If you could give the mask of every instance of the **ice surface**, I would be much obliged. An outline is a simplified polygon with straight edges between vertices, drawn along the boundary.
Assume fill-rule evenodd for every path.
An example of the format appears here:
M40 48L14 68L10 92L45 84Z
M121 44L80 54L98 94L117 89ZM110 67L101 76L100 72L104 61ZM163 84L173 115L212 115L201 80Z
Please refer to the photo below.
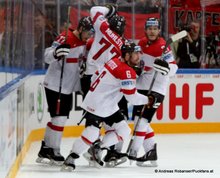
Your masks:
M98 169L93 167L89 167L85 159L81 156L76 163L76 169L72 172L60 172L60 167L38 164L35 160L40 147L41 142L34 142L31 146L17 175L16 178L99 178L97 177L104 178L168 178L172 177L191 178L220 178L220 134L157 134L156 138L158 146L158 167L137 167L134 162L131 166L127 160L127 162L115 168L105 168ZM72 146L74 138L64 138L62 142L61 153L65 156L67 156ZM143 149L140 150L139 157L143 154ZM123 149L126 150L128 142L125 144ZM183 171L191 171L187 173L183 173ZM209 173L204 171L212 171Z

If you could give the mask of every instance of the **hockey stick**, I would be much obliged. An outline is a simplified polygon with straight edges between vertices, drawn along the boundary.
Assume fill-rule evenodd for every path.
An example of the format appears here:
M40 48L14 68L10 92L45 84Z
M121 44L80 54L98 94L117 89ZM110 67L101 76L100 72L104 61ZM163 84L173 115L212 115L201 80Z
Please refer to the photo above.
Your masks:
M161 58L162 60L164 56L167 48L170 44L183 38L187 36L187 32L184 30L174 35L167 40L164 48L162 52ZM126 153L128 154L130 150L130 148L133 142L135 134L135 132L140 121L140 120L142 117L144 111L147 106L148 105L144 105L144 106L141 111L140 116L139 116L135 125L131 140L130 140ZM155 80L157 76L158 71L155 71L153 78L148 91L148 96L151 93Z
M60 111L61 96L62 86L63 76L64 68L65 60L65 56L62 60L61 71L60 78L59 91L59 95L57 101L56 110L56 114L59 115ZM65 30L66 30L65 38L64 43L67 41L68 31L68 26L70 19L70 8L71 8L69 5L68 10L67 25Z

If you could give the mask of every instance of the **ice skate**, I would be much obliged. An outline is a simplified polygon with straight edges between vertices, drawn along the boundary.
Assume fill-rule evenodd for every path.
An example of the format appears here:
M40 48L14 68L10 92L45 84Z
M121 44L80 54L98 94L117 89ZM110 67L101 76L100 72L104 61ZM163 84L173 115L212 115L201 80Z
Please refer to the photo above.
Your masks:
M135 150L130 149L132 150L129 151L128 158L130 161L130 165L132 165L133 161L136 161L137 157L137 151Z
M91 147L90 149L89 147L88 151L83 154L83 157L88 161L89 165L89 166L94 167L95 167L95 160L93 159Z
M127 154L123 153L120 153L115 150L108 150L106 156L104 158L105 166L108 167L114 167L123 163L127 161Z
M137 163L136 161L137 166L144 167L157 167L157 153L156 144L155 144L153 149L147 152L146 154L141 157L136 159Z
M61 171L73 172L71 171L75 170L75 159L78 159L79 157L80 156L75 153L71 153L66 159L63 164L61 168Z
M102 154L103 150L100 148L99 143L98 141L97 143L96 143L90 147L91 148L87 151L92 155L92 159L90 160L94 160L93 163L94 161L94 166L98 168L101 168L104 164L104 163L101 159Z
M64 157L59 153L61 152L56 151L52 148L46 146L44 141L42 141L41 149L40 150L38 154L38 158L36 160L37 163L40 163L54 165L62 165L63 161L64 161Z

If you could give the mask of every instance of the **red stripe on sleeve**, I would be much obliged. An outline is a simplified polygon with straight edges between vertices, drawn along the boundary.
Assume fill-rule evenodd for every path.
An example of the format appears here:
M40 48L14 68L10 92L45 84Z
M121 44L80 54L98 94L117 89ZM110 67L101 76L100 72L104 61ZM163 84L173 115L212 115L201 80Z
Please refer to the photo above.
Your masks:
M127 95L131 95L135 93L136 92L136 88L130 90L126 89L121 89L121 93L122 92Z
M176 63L175 59L174 61L169 62L169 64L176 64Z
M93 26L99 16L104 14L100 13L102 12L97 12L93 19L93 23L92 21L93 24Z
M78 58L66 58L66 63L77 63L78 62Z
M148 71L152 70L152 68L147 66L144 66L144 71Z

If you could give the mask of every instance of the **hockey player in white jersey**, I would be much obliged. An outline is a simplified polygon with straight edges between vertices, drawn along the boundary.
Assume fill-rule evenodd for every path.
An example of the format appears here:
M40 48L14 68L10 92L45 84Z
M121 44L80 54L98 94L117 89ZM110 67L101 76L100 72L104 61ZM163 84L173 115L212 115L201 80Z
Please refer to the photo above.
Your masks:
M83 77L84 84L87 84L83 87L85 87L84 94L86 94L87 93L91 83L91 78L92 76L96 71L101 69L107 61L113 58L122 56L121 55L121 51L120 50L124 41L122 35L123 37L125 26L125 21L124 17L116 15L117 12L116 9L113 5L107 5L105 6L95 6L91 8L90 13L92 20L95 32L94 38L90 49L87 57L85 74Z
M146 36L137 43L141 46L143 54L141 58L142 60L143 70L142 74L138 77L137 82L138 93L139 92L147 96L155 71L159 72L158 73L151 91L151 95L154 95L156 102L152 107L146 107L138 124L134 134L134 139L130 148L129 153L129 159L137 161L137 165L142 166L151 163L156 167L157 154L156 145L154 137L154 132L150 125L151 120L155 113L158 108L163 101L165 96L167 87L169 83L169 77L175 75L177 70L177 66L170 47L166 50L164 56L163 54L163 59L160 59L162 54L163 49L166 43L164 39L159 36L160 32L160 24L159 19L154 18L150 18L146 20L145 27L145 32ZM143 106L134 106L133 117L139 118ZM143 145L145 151L145 155L136 159L139 148Z
M93 30L92 23L90 17L82 17L79 22L77 29L74 30L70 28L66 31L62 32L56 39L51 46L45 50L45 62L49 64L44 81L45 90L49 113L50 113L51 119L47 124L46 130L38 156L36 162L41 163L47 163L45 159L49 159L51 163L59 164L64 161L64 157L60 153L60 145L64 127L67 120L70 112L72 108L72 91L80 91L79 74L79 66L80 58L83 54L85 46L87 40L91 35L91 30ZM61 68L64 64L63 76L62 80L61 93L59 93L60 89L60 84ZM59 112L57 112L57 101L60 96L60 100L61 98ZM62 63L64 59L65 60L63 65Z
M138 93L136 89L136 74L131 66L137 65L139 61L140 47L136 45L132 42L128 42L122 46L122 53L124 53L122 61L118 58L111 59L105 64L103 69L99 73L97 77L95 77L91 85L91 87L82 104L82 108L87 111L85 117L86 121L85 128L80 138L78 138L74 143L71 152L64 162L61 170L70 171L75 170L75 160L85 151L92 145L92 148L90 153L91 155L98 165L102 166L103 164L100 153L101 153L103 149L108 149L111 145L115 145L121 140L125 140L129 137L130 133L130 129L119 109L118 104L123 95L131 103L135 105L140 105L148 103L148 97L145 96ZM106 133L101 141L96 144L93 144L99 137L101 125L102 122L106 124L113 129Z
M85 96L90 88L91 80L92 75L98 70L102 68L105 63L109 60L115 57L121 57L121 50L120 52L121 47L124 42L123 36L126 22L124 17L117 15L117 11L114 5L107 5L105 6L96 6L91 8L90 13L93 23L95 31L95 35L93 40L89 40L88 46L91 46L88 53L86 65L86 70L81 80L82 86L83 95ZM126 117L128 116L127 103L124 97L119 101L120 110L123 111L124 116ZM91 44L92 41L92 46Z

